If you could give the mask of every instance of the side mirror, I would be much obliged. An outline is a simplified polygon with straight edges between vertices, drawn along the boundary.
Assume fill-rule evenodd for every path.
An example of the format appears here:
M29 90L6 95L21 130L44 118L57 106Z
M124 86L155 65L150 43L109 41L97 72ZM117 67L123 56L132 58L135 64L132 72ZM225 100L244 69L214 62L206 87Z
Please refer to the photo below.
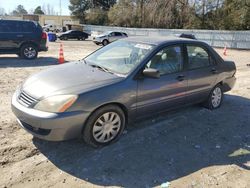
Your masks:
M160 78L160 74L159 70L151 68L147 68L143 70L143 74L144 76L157 79Z

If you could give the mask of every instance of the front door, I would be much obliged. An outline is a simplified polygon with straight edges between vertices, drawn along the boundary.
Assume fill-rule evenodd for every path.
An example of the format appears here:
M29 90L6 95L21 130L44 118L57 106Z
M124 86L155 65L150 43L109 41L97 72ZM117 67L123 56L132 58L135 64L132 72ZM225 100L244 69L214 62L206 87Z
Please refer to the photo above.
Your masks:
M180 105L185 104L185 100L187 87L187 75L183 68L184 59L183 58L183 51L181 46L176 45L174 46L169 46L162 49L147 63L146 68L152 68L156 69L160 71L160 78L157 79L146 77L142 79L138 80L137 105L137 110L138 116L144 116L157 112L163 111L170 108L174 108Z

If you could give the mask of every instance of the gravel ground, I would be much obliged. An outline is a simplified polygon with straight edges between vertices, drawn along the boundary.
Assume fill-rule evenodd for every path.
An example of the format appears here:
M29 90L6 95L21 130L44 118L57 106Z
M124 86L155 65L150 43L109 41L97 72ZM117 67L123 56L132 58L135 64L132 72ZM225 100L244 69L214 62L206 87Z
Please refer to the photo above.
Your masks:
M57 65L59 43L50 43L48 52L39 53L39 59L32 61L21 60L14 55L0 55L0 157L0 187L101 187L105 186L122 187L160 187L162 183L171 182L170 187L222 187L229 187L244 188L250 187L250 78L250 67L246 65L250 63L250 51L228 50L227 58L235 61L237 65L237 83L234 89L226 94L224 103L220 109L214 111L210 111L197 105L159 115L153 118L134 123L130 126L118 142L107 147L96 149L89 147L79 139L62 142L49 142L36 139L19 127L10 108L11 96L18 85L28 76L41 70ZM66 61L79 60L99 47L89 41L64 41L64 53ZM222 55L222 49L216 49Z

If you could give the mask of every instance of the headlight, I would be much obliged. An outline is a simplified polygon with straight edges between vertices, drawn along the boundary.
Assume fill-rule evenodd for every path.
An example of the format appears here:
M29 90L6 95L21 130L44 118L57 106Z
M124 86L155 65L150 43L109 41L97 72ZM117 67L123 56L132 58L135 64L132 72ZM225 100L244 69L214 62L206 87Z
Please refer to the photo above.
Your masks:
M35 109L42 111L49 112L63 112L67 110L67 109L71 107L76 100L78 96L76 95L55 95L57 96L52 96L44 99L36 104L34 108Z

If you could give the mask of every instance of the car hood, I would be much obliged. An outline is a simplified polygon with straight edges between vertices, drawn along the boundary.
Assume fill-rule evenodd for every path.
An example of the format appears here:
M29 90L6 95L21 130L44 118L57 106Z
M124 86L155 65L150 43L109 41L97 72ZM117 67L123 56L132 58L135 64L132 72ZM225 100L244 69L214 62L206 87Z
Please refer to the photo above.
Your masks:
M107 36L102 34L101 35L97 35L96 38L102 38Z
M63 94L79 94L97 88L114 83L124 78L118 76L92 67L84 63L79 61L80 62L74 62L56 66L40 72L30 77L25 81L21 87L21 90L33 97L37 99L43 98L49 96Z

